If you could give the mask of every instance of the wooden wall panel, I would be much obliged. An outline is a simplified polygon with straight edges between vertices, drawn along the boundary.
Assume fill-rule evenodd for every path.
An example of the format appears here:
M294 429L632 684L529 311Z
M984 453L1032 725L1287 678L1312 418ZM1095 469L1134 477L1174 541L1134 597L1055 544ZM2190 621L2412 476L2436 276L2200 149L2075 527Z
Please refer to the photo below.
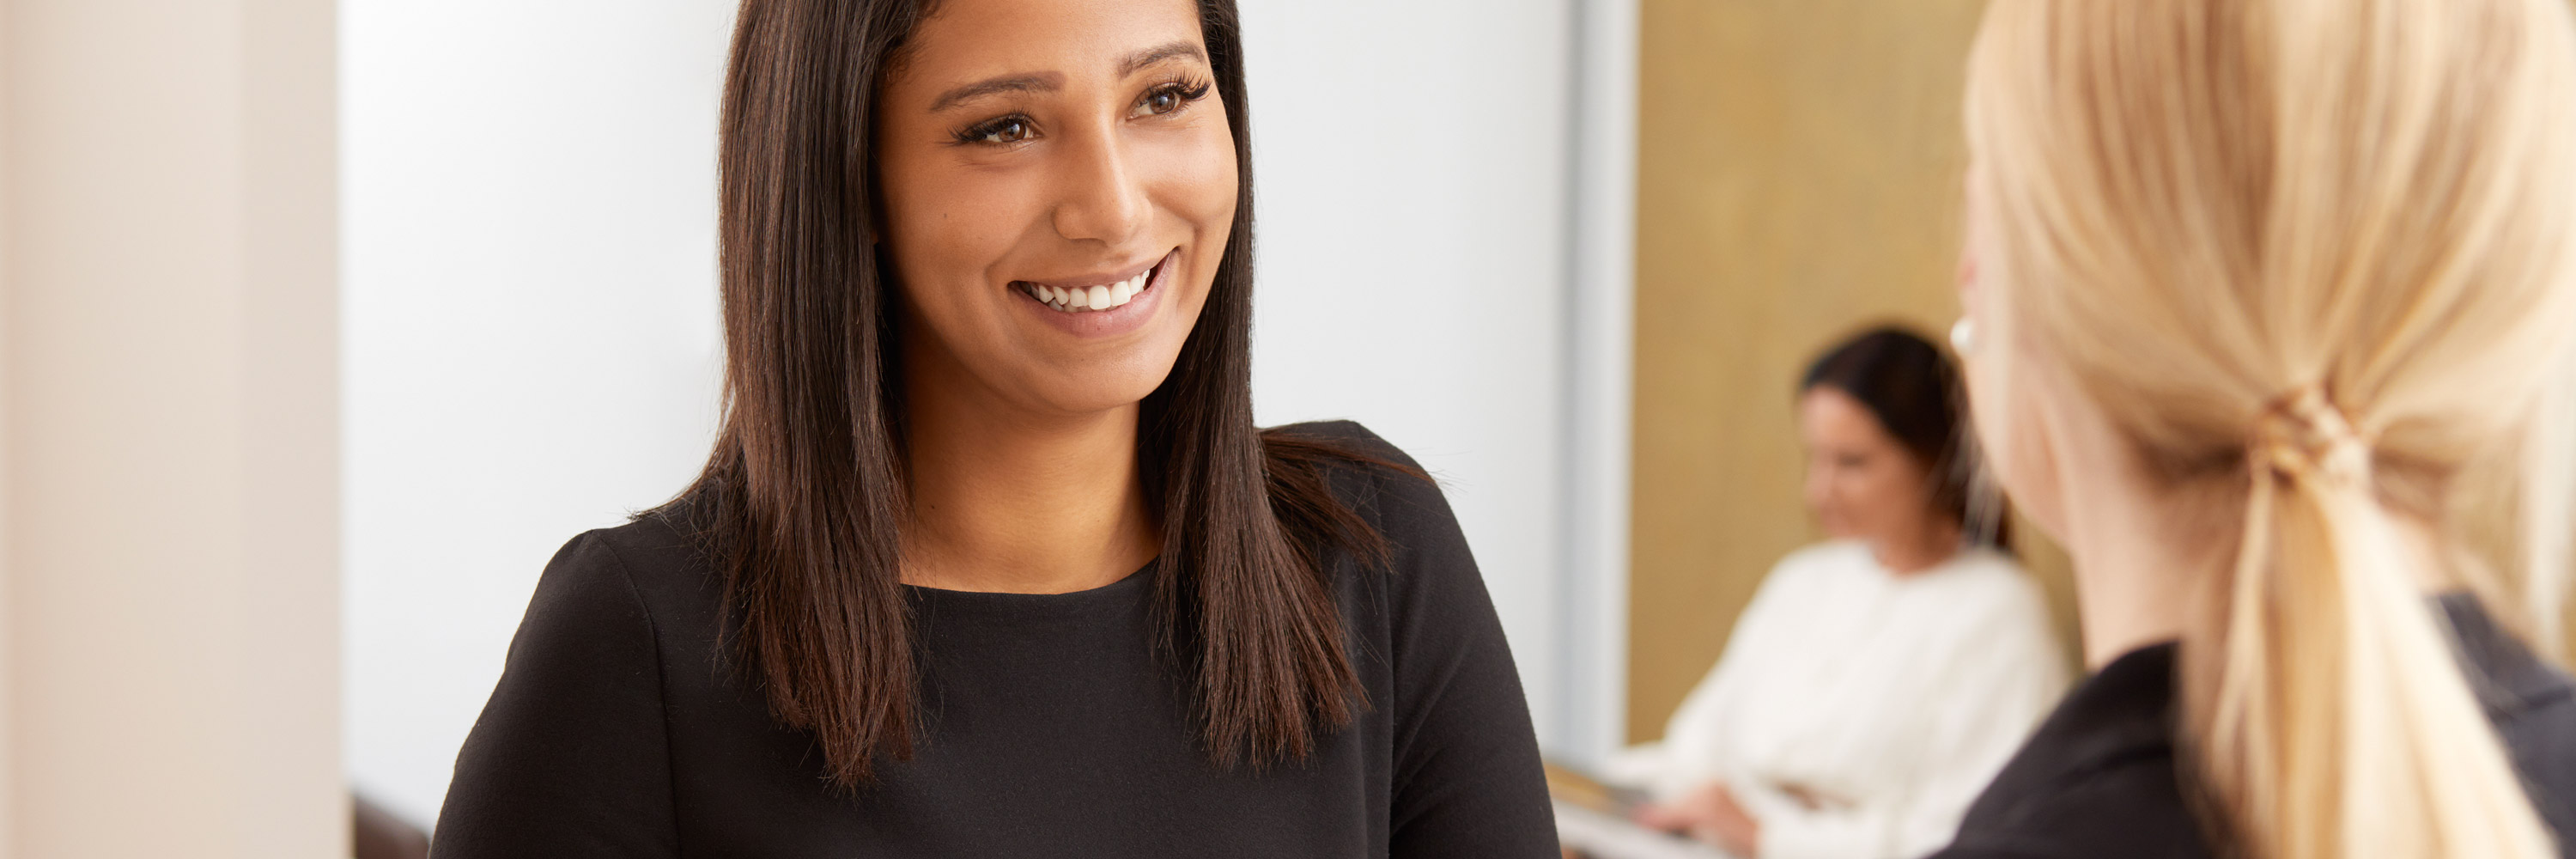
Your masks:
M1952 321L1958 177L1966 157L1958 119L1965 60L1982 0L1645 0L1642 8L1629 737L1655 739L1684 694L1714 664L1737 613L1778 557L1819 537L1798 501L1802 460L1792 420L1793 385L1807 360L1835 338L1870 322L1901 320L1937 337ZM2071 637L2071 603L2061 557L2045 546L2030 553Z

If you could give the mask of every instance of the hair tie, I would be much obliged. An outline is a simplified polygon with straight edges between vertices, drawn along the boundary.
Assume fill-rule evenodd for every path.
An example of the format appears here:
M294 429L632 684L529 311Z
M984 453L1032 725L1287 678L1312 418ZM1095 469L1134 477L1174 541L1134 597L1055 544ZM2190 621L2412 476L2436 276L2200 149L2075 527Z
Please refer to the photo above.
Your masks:
M2344 412L2329 399L2321 383L2303 386L2272 402L2258 417L2249 453L2252 463L2287 477L2318 476L2367 484L2369 476L2372 441L2355 429Z

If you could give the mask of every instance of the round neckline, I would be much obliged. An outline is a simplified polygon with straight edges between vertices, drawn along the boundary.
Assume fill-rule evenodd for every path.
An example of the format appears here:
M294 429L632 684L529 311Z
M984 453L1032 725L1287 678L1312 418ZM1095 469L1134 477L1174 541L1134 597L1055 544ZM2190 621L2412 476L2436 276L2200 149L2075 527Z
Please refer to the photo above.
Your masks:
M1876 579L1896 586L1940 577L1974 565L1979 552L1986 547L1966 546L1937 563L1908 572L1897 572L1881 562L1865 540L1839 538L1832 541L1852 557Z
M904 593L916 599L934 603L943 608L979 608L1006 611L1043 611L1080 610L1105 604L1125 603L1152 579L1151 573L1159 562L1158 558L1115 581L1094 588L1058 593L1036 593L958 590L903 583Z

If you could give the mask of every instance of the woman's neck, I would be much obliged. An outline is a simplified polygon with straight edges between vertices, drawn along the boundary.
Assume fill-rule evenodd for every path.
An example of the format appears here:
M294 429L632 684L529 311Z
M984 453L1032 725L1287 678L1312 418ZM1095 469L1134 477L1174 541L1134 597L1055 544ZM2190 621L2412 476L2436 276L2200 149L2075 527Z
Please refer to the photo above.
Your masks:
M2097 671L2124 654L2144 646L2179 639L2196 609L2196 588L2215 574L2224 560L2208 551L2191 551L2186 547L2215 545L2218 541L2198 540L2173 534L2173 521L2138 496L2100 492L2072 496L2088 499L2068 509L2068 550L2077 582L2076 595L2086 668Z
M2191 515L2198 505L2178 505L2140 471L2130 450L2099 412L2069 396L2047 398L2037 417L2046 430L2037 439L2059 482L2055 489L2060 515L2059 538L2074 568L2077 609L2086 668L2097 671L2130 650L2179 638L2197 610L2196 594L2226 560L2218 553L2224 534Z
M1898 576L1912 575L1932 569L1948 562L1960 552L1963 533L1959 525L1946 519L1927 520L1907 535L1895 539L1871 541L1870 546L1874 559L1884 568Z
M953 590L1028 593L1066 593L1109 585L1142 567L1159 553L1159 542L1136 462L1137 405L1094 414L1032 416L953 378L933 380L914 375L905 410L911 514L903 530L903 579L907 584Z

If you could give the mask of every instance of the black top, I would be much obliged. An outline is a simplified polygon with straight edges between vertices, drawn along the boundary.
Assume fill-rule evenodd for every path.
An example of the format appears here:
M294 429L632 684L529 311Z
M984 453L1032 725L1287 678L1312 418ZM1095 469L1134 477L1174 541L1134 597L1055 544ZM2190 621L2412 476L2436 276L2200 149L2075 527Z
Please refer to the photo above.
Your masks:
M2214 857L2184 798L2174 750L2175 644L2142 647L2117 659L2072 692L1968 810L1955 843L1934 859L2098 859ZM2451 595L2441 599L2471 683L2510 754L2541 817L2559 837L2561 856L2576 857L2576 739L2576 700L2568 677L2542 662L2492 622L2471 596Z
M1304 763L1220 772L1197 744L1186 697L1152 646L1150 571L1095 590L1053 596L910 589L925 654L925 737L910 762L880 762L877 783L852 794L831 791L810 735L781 727L718 650L721 576L656 516L574 538L547 567L509 653L505 673L462 750L431 847L438 858L529 857L1553 857L1558 852L1534 734L1504 635L1470 553L1437 486L1408 476L1351 466L1327 474L1335 493L1394 544L1390 570L1334 560L1337 594L1355 667L1371 706ZM1398 462L1404 455L1354 423L1299 427Z

